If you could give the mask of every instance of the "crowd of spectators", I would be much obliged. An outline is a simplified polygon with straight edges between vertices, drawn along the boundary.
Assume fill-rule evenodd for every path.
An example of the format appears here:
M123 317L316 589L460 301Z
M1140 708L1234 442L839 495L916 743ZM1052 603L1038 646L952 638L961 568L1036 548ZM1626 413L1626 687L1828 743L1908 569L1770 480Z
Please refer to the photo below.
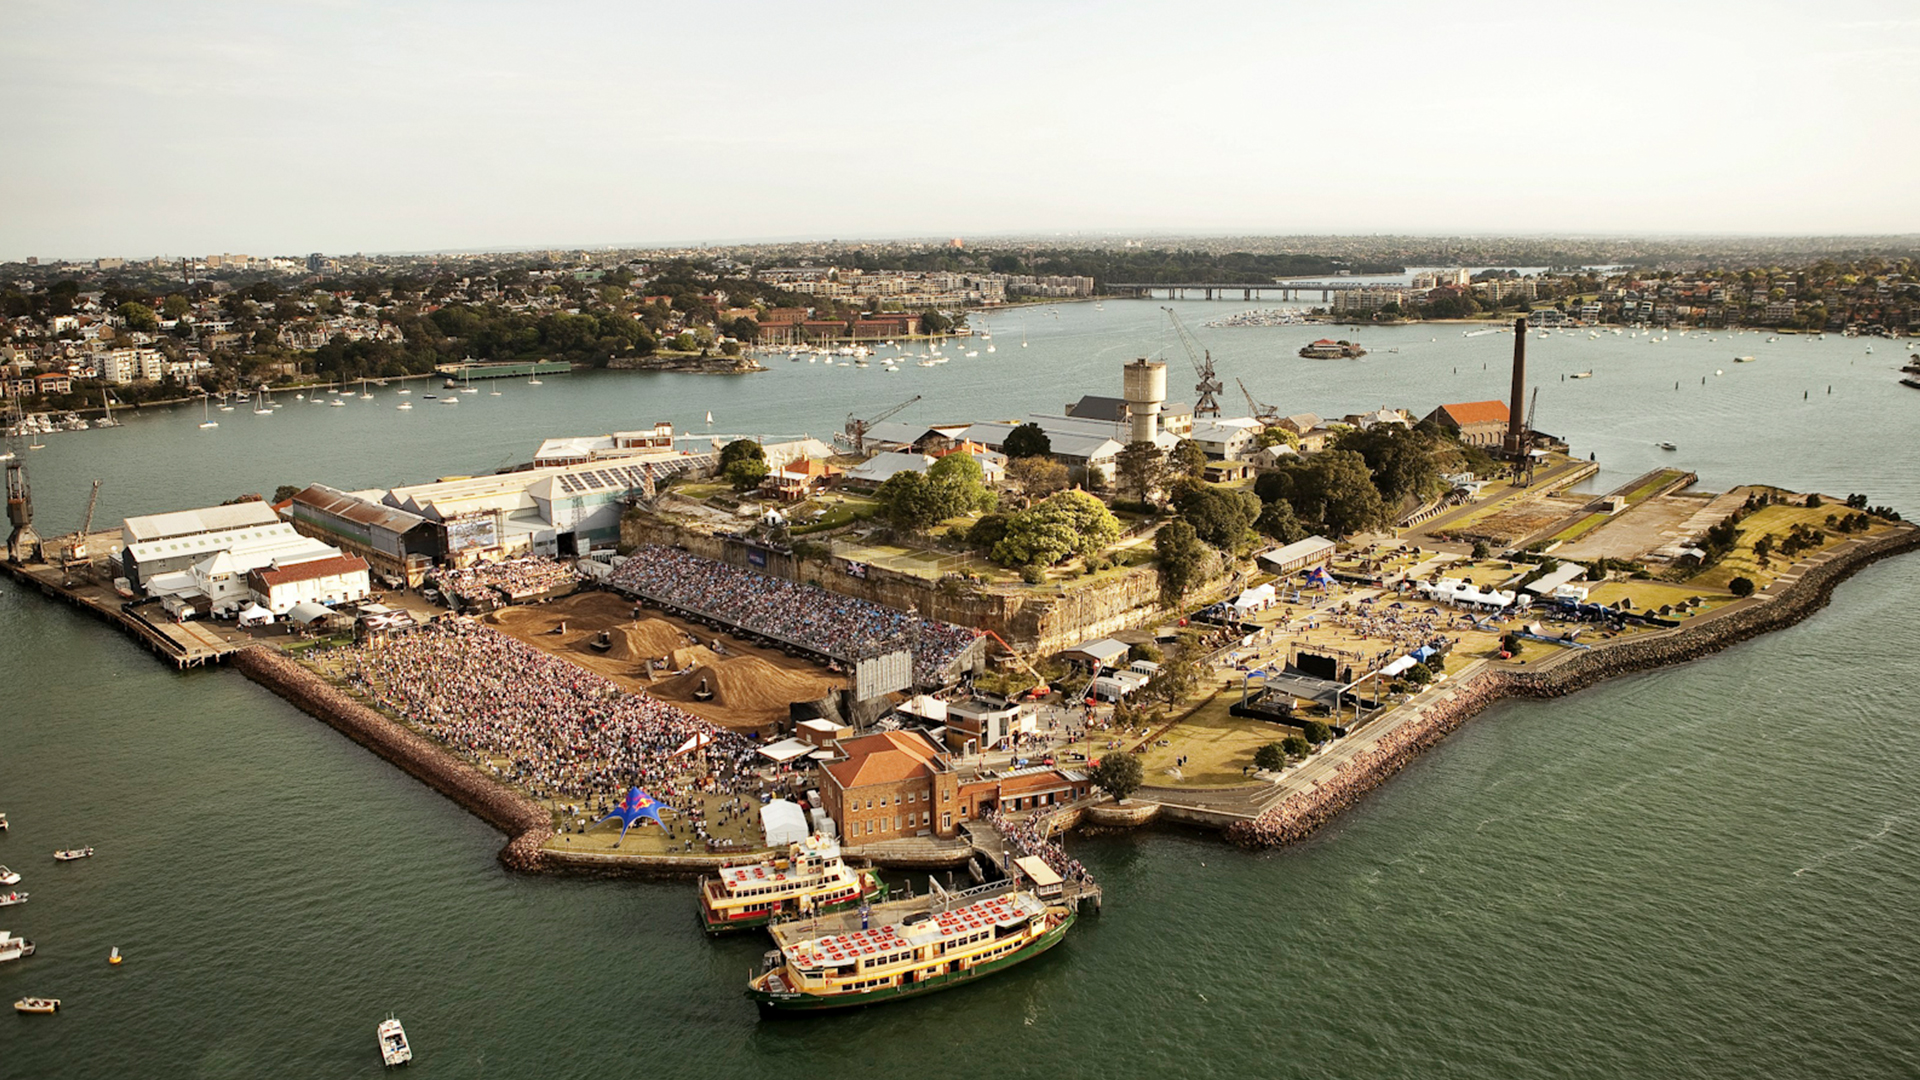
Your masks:
M914 648L914 681L923 687L948 683L953 662L980 636L976 631L910 614L810 585L735 567L673 548L648 544L637 549L614 571L613 582L648 599L707 616L744 630L848 660L892 646Z
M1079 861L1069 858L1060 844L1052 838L1046 815L1036 814L1024 820L1012 819L995 808L986 811L982 816L1000 833L1017 857L1036 856L1064 879L1086 884L1094 882L1092 876Z
M436 571L436 576L442 591L472 602L520 599L570 587L582 580L583 575L572 565L546 556L531 556L502 562L481 564L466 568Z
M706 826L709 796L753 796L764 783L752 771L763 763L751 741L654 698L624 692L607 679L468 619L448 618L409 633L340 650L345 678L374 701L540 798L573 801L571 809L605 807L635 784L678 812L665 818L669 833L709 839ZM680 752L698 736L707 740L695 750Z

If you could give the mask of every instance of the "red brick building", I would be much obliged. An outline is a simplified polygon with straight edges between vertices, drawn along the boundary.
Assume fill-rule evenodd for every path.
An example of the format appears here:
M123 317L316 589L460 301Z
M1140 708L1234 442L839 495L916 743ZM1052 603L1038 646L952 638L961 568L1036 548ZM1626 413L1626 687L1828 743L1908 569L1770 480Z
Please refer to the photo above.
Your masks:
M1457 433L1463 442L1481 447L1498 447L1502 444L1509 421L1509 412L1505 401L1492 400L1486 401L1443 405L1424 418Z
M823 805L838 827L844 843L854 846L910 836L953 837L964 818L958 814L958 778L943 751L918 732L886 732L840 742L848 760L830 763L823 768L820 792Z

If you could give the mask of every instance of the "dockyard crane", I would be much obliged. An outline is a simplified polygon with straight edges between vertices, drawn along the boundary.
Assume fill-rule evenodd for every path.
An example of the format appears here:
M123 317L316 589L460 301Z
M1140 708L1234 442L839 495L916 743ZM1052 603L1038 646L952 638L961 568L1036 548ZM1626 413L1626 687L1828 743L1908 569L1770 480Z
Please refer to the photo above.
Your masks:
M86 511L82 526L65 548L63 552L63 571L70 574L73 566L77 563L90 563L89 555L88 540L97 505L98 495L102 481L96 478L92 482L92 486Z
M1236 382L1243 393L1249 406L1252 417L1265 425L1271 426L1278 421L1280 415L1277 407L1259 402L1252 396L1250 391L1245 385L1243 380L1236 378Z
M1537 411L1539 387L1535 385L1530 399L1530 403L1519 445L1520 452L1514 463L1515 476L1524 484L1531 482L1535 466L1535 459L1532 453L1536 435L1534 424Z
M1162 310L1168 314L1179 338L1193 365L1198 379L1195 389L1197 397L1193 412L1196 418L1208 416L1217 417L1221 411L1215 396L1225 389L1216 374L1210 352L1201 347L1172 307L1163 306Z
M917 395L870 418L860 419L849 413L845 429L844 440L850 442L855 454L864 453L865 438L873 426L893 416L922 399L922 395Z

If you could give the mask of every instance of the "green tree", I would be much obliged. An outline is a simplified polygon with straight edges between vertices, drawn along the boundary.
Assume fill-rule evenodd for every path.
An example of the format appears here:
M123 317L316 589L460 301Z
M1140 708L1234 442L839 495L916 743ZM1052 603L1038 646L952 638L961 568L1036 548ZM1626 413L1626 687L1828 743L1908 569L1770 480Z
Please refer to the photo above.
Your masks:
M1252 526L1263 510L1260 500L1250 492L1203 484L1184 493L1176 500L1180 516L1191 524L1198 538L1216 548L1229 552L1237 551L1247 542Z
M927 309L921 313L921 324L922 332L929 335L945 334L953 327L953 321L934 309Z
M177 293L168 295L162 303L161 312L168 320L177 320L191 310L190 301L183 295Z
M1308 533L1298 520L1291 505L1283 500L1277 500L1271 503L1264 504L1254 523L1256 531L1282 544L1289 544L1305 538Z
M1744 576L1733 577L1728 585L1729 591L1736 597L1743 598L1751 596L1755 590L1755 584L1751 579Z
M1147 697L1171 704L1193 695L1200 687L1204 673L1202 662L1203 648L1196 633L1188 631L1183 633L1179 647L1173 656L1161 662L1158 670L1141 689Z
M1124 803L1128 797L1144 783L1144 769L1138 757L1130 753L1116 751L1105 754L1088 775L1093 784L1115 797L1116 801Z
M948 506L946 498L921 472L903 471L889 478L875 494L890 524L911 532L922 532L950 515L945 512Z
M1183 476L1198 480L1203 477L1208 461L1205 452L1191 439L1180 439L1168 453L1166 466L1168 474L1172 476Z
M1164 475L1164 459L1160 450L1151 441L1142 440L1129 443L1115 458L1116 480L1121 490L1131 492L1137 501L1145 503L1161 483Z
M118 314L123 318L130 329L146 332L152 332L158 330L158 317L153 308L146 304L134 301L128 301L119 305Z
M1193 526L1185 520L1177 518L1161 527L1155 538L1156 565L1162 602L1170 606L1178 603L1200 575L1205 564L1205 550Z
M746 491L758 486L771 471L765 457L764 450L757 441L743 439L728 443L722 450L719 460L719 470L722 477L729 482L736 491Z
M1314 746L1318 746L1329 741L1332 737L1332 729L1325 723L1315 719L1309 719L1302 722L1301 727L1304 740Z
M927 470L927 482L939 501L942 519L993 509L997 497L984 485L984 469L974 457L965 452L953 452L939 459Z
M1056 564L1073 555L1099 552L1116 540L1121 530L1119 522L1099 499L1080 491L1064 491L1008 517L1004 536L994 546L992 559L1004 566L1046 566Z
M1263 745L1257 749L1254 755L1254 764L1258 769L1269 772L1277 772L1285 768L1289 755L1281 742L1275 741Z
M1311 746L1306 739L1299 735L1288 735L1280 742L1289 757L1300 758L1307 756L1311 750Z
M1008 476L1019 489L1030 498L1041 498L1066 488L1069 483L1069 473L1065 465L1044 456L1028 456L1011 459L1007 466Z
M1424 686L1431 682L1433 678L1433 672L1423 663L1416 663L1403 673L1404 680L1415 685Z
M1273 424L1262 429L1256 439L1258 447L1265 448L1280 445L1284 445L1297 451L1299 446L1299 437L1289 429Z
M1386 525L1390 515L1363 456L1350 450L1332 449L1296 462L1289 461L1258 479L1254 491L1265 501L1284 500L1290 503L1300 520L1331 535L1341 536Z
M1398 503L1406 497L1427 494L1441 487L1437 439L1427 431L1386 424L1377 424L1365 430L1351 429L1340 435L1335 444L1338 449L1356 452L1365 460L1380 496L1390 503Z
M1026 458L1046 457L1051 454L1050 438L1038 424L1029 422L1020 425L1009 432L1002 446L1002 451L1010 461Z

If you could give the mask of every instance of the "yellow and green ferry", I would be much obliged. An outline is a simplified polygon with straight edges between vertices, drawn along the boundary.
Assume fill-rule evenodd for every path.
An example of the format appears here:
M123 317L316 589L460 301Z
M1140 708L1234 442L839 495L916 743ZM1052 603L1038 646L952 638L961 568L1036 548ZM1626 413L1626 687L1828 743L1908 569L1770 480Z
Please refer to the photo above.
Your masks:
M722 865L718 878L701 878L699 897L700 918L709 935L767 926L774 919L837 911L863 903L885 901L889 891L875 870L847 867L836 842L817 835L790 845L785 856Z
M820 1010L867 1005L950 988L1000 971L1044 953L1059 942L1078 917L1073 907L1044 901L1031 892L1014 892L946 911L918 913L898 924L793 941L768 954L763 971L749 981L747 996L768 1011Z

